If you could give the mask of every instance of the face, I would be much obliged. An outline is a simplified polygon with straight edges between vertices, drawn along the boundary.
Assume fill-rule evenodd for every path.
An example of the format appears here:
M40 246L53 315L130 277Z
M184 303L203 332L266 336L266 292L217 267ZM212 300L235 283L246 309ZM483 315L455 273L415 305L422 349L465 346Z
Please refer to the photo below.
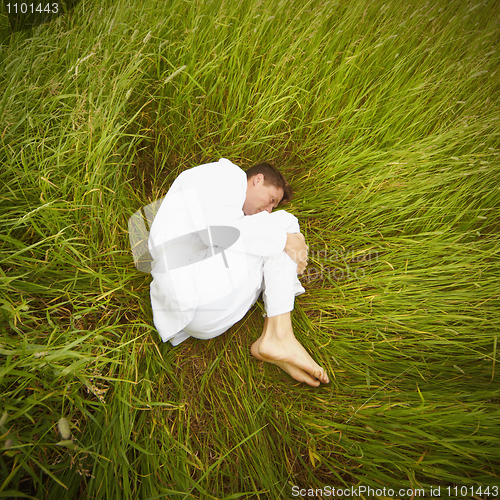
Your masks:
M264 178L263 174L259 174L247 180L247 190L245 202L243 206L244 215L253 215L265 210L271 213L272 210L277 207L284 195L284 192L282 188L278 188L272 185L264 185Z

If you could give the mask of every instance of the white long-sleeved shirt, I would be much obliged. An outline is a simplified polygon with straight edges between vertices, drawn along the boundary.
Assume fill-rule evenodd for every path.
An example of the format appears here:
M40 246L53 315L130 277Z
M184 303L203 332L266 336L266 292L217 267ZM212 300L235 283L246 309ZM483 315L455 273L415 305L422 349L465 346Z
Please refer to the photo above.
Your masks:
M152 273L154 280L151 286L151 297L155 324L163 340L167 340L185 327L192 320L197 307L230 293L244 281L246 276L246 255L270 257L284 250L287 235L283 230L276 227L267 211L245 217L243 210L247 187L247 177L244 171L225 158L216 162L203 165L182 172L171 186L153 222L149 237L149 248L154 261ZM177 252L176 258L185 258L190 255L203 253L203 243L198 235L209 226L229 226L239 230L239 239L225 253L226 262L219 253L211 258L194 259L193 264L175 268L169 267L169 252ZM184 245L177 244L172 248L171 241L181 242L185 238Z

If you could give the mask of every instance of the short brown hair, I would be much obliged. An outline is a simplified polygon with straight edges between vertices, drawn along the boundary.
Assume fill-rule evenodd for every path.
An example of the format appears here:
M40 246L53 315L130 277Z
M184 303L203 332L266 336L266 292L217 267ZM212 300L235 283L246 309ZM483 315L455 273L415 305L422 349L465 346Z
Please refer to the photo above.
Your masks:
M247 180L261 173L264 177L264 185L273 185L274 187L283 189L284 194L282 199L278 205L283 205L291 201L293 197L293 192L292 188L283 175L277 168L270 164L266 163L259 163L246 170Z

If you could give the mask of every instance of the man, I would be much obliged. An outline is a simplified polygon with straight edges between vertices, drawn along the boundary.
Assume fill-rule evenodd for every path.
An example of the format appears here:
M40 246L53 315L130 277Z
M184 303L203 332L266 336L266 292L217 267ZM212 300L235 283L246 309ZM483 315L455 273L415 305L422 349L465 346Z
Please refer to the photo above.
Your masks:
M297 278L297 273L302 273L307 265L307 247L296 218L285 211L271 212L274 208L289 201L292 196L292 190L280 172L268 164L257 165L245 172L225 158L217 162L199 166L182 172L171 186L152 224L149 239L149 248L153 260L151 298L155 325L163 340L176 345L191 336L203 339L212 338L223 333L243 317L262 292L267 315L261 337L251 346L251 352L257 359L275 364L299 381L316 387L329 381L327 374L311 357L294 336L291 319L295 296L305 291Z

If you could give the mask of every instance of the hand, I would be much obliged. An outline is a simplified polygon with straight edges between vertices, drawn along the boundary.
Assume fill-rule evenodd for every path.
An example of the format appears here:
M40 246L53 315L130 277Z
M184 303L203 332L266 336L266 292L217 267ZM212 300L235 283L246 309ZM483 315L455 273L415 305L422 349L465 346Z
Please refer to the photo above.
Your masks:
M287 233L287 239L286 244L284 250L294 261L297 265L297 274L303 274L307 265L308 261L308 253L309 247L305 244L305 239L302 233Z

